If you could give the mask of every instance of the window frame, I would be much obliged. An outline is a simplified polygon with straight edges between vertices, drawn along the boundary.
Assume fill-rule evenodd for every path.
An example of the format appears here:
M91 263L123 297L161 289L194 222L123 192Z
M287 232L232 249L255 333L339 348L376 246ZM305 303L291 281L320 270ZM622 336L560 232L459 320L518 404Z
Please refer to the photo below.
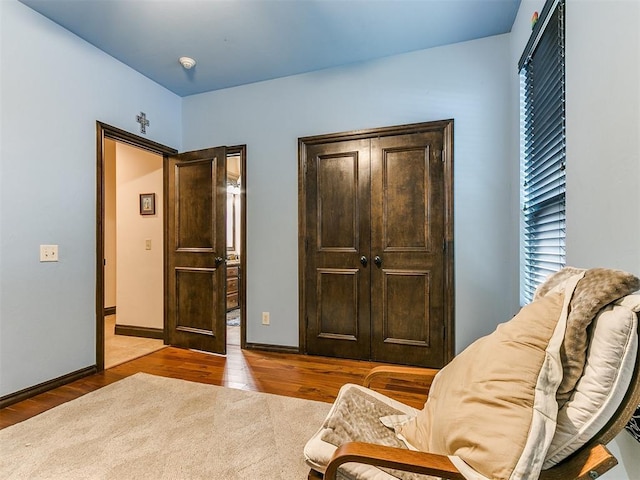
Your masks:
M566 167L565 36L565 0L547 0L518 65L520 81L520 301L522 305L532 301L536 287L549 275L566 265Z

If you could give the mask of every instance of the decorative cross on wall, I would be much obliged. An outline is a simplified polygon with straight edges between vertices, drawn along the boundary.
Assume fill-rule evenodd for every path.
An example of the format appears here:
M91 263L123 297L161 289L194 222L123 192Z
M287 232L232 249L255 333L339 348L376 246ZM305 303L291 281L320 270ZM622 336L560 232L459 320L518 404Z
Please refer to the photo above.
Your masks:
M140 131L142 134L146 134L146 127L150 125L150 121L146 118L146 114L144 112L140 112L140 114L136 116L137 122L140 123Z

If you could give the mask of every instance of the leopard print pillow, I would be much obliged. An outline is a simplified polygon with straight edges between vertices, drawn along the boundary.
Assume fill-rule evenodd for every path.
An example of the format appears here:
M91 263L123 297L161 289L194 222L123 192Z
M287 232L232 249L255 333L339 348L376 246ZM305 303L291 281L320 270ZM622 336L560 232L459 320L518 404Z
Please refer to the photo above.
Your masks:
M640 405L639 405L631 419L625 428L639 443L640 441Z

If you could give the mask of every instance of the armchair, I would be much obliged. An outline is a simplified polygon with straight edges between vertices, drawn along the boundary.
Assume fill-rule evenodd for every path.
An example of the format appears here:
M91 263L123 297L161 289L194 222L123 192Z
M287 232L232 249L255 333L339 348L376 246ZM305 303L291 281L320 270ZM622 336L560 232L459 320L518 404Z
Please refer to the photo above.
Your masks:
M523 309L520 314L498 328L493 334L474 343L442 370L397 366L375 367L364 379L363 386L344 385L324 425L305 447L305 459L312 468L308 479L423 479L436 478L462 480L496 478L505 479L594 480L619 463L605 447L625 426L640 403L640 333L639 329L640 295L629 295L640 286L637 278L630 276L612 287L596 282L594 299L593 287L586 287L603 272L571 269L565 276L559 275L547 281L542 295L532 305L546 302L548 309L537 306ZM383 378L417 379L431 387L425 394L433 393L420 412L370 389L373 380ZM512 373L528 369L530 359L520 360L521 349L516 357L509 356L515 339L516 348L527 350L546 322L541 316L554 317L559 308L561 313L549 325L553 332L541 345L542 367L535 371L532 396L512 385ZM572 354L566 333L576 329L587 331L583 366L568 394L561 399L557 390L568 377L561 357ZM514 415L501 385L514 389L516 408L524 407L526 423L520 426L527 438L522 442L521 433L509 423ZM372 433L363 434L359 421L387 424L392 439L367 441ZM493 449L494 444L507 446L512 440L517 446L514 462L494 465L492 456L501 457L503 451ZM573 314L581 310L586 294L592 311L577 320ZM375 419L352 415L359 405L365 405ZM480 393L467 394L477 388L476 378L483 369L491 372L481 380ZM370 402L350 399L355 388L363 396L371 395ZM329 418L343 415L341 408L349 414L343 425ZM512 438L499 439L504 430L515 433ZM541 400L537 397L541 388L546 391ZM388 406L392 411L387 413L378 401ZM547 376L548 383L539 384L542 376ZM535 420L540 411L544 420ZM482 397L488 390L492 397ZM488 410L483 403L493 403Z

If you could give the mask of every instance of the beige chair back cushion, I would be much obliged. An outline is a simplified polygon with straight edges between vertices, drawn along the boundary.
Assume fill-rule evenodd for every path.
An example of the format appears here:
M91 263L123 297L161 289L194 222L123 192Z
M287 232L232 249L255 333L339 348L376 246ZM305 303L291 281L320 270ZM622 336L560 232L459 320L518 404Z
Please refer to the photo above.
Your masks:
M615 414L628 390L632 378L638 352L638 322L637 313L640 309L640 295L630 295L606 307L599 312L592 325L586 363L584 370L569 401L559 410L555 435L548 451L543 469L547 469L561 461L577 450L597 434Z
M536 478L554 433L557 410L555 394L562 377L559 351L564 333L568 301L562 293L552 292L522 309L518 315L508 322L500 325L495 332L476 341L461 353L436 376L424 409L411 421L401 427L400 433L413 446L420 450L447 455L457 455L479 473L493 479ZM577 281L578 275L565 295L570 296Z

